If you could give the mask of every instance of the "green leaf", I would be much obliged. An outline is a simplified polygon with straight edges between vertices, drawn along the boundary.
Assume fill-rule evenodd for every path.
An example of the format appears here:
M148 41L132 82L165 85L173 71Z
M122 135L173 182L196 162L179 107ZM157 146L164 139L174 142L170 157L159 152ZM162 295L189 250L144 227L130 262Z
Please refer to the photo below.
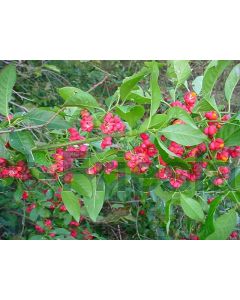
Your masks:
M199 95L201 93L202 87L203 77L205 76L197 76L193 81L192 83L193 89L196 93L197 94Z
M206 238L208 240L226 240L234 229L237 223L237 213L232 209L227 213L219 217L215 222L214 227L215 225L215 229L214 233L213 233Z
M12 93L12 91L16 81L16 67L10 64L2 69L0 73L0 114L7 116L9 113L8 102L10 101Z
M238 189L240 186L240 167L238 167L234 168L231 172L231 176L229 182L230 186L235 189Z
M213 233L215 229L214 222L214 218L216 210L221 202L223 201L224 197L222 196L218 196L211 202L206 220L202 227L199 236L202 238L200 239L204 239L209 235Z
M123 120L127 121L129 125L133 128L136 124L144 115L145 110L144 110L143 106L139 106L141 105L137 106L132 106L134 107L128 106L120 106L116 108L116 112Z
M45 124L48 120L52 118L55 114L54 112L43 109L41 109L37 108L39 109L34 109L34 110L24 115L24 117L34 124L39 125ZM61 116L58 115L54 117L54 118L46 127L49 129L67 129L71 127Z
M39 165L43 165L48 167L53 164L52 163L46 151L36 150L38 151L33 151L34 162Z
M60 74L61 72L59 68L57 66L48 64L44 64L43 67L44 68L45 68L52 71Z
M191 73L191 69L189 64L188 61L184 60L175 60L171 63L173 63L174 70L176 74L177 78L177 85L179 86L181 85L187 80Z
M32 132L24 130L26 131L13 132L9 134L9 142L12 148L28 156L28 160L31 161L35 160L34 159L32 154L32 150L35 146L35 144L31 133Z
M204 219L204 215L203 210L201 206L197 201L182 194L180 200L181 206L185 214L190 218L197 221L203 221Z
M104 182L101 190L98 186L98 182L96 181L96 177L94 177L92 181L93 190L93 194L91 198L89 197L84 197L83 200L88 213L91 219L95 222L96 222L98 216L103 206L104 201L105 197L105 187Z
M230 120L230 123L227 123L222 126L217 135L217 137L219 137L223 139L226 146L230 147L231 146L239 146L240 144L240 122L236 120Z
M128 94L127 99L127 100L136 102L138 104L151 104L151 99L149 95L147 98L146 94L145 96L141 87L137 87L137 89L135 89Z
M6 142L4 142L0 137L0 149L1 157L8 159L9 157L9 152L5 146Z
M179 119L190 125L195 128L197 128L193 120L187 112L183 109L179 107L172 107L168 109L167 113L168 121L172 120L173 119Z
M193 110L193 113L198 113L207 112L213 110L218 112L220 115L219 110L214 98L212 96L211 98L202 100L197 103Z
M92 196L92 186L91 182L86 175L80 174L74 174L73 176L73 180L71 183L71 187L77 192L84 197L88 197L91 198Z
M150 80L151 98L151 103L150 116L152 117L157 111L159 107L162 100L162 97L158 81L159 75L159 65L155 62L153 62L152 65L151 76Z
M150 118L145 119L145 120L141 125L139 129L140 132L143 132L147 130L152 128L156 129L160 129L161 128L167 123L168 119L166 114L156 114Z
M187 146L192 146L197 145L205 141L206 141L207 137L198 129L191 126L187 124L180 124L176 125L171 125L161 130L160 133L170 140L174 141L182 145Z
M227 79L226 80L224 89L226 98L229 103L230 103L231 99L234 89L235 88L237 84L240 79L240 64L237 64L232 70L229 75Z
M99 108L99 105L96 100L92 95L87 92L85 92L80 89L72 87L65 87L58 89L59 96L60 95L65 101L64 106L68 107L69 106L81 107L86 108Z
M66 208L70 214L71 215L72 215L74 219L78 222L79 222L80 214L80 206L79 199L73 192L69 191L62 191L62 196L63 202L66 207Z
M177 155L169 150L168 149L159 139L160 138L155 138L154 143L156 146L163 160L168 164L172 166L176 166L180 167L184 169L189 169L189 165L182 159L178 157L177 156Z
M132 76L125 78L121 86L120 87L120 96L122 100L126 100L129 94L134 88L138 82L144 78L149 72L149 69L145 67L137 73L132 75Z
M211 65L207 67L207 70L205 71L202 86L202 94L204 98L210 98L213 89L215 84L225 69L230 63L232 61L221 60L223 61L214 61L214 65L211 61Z

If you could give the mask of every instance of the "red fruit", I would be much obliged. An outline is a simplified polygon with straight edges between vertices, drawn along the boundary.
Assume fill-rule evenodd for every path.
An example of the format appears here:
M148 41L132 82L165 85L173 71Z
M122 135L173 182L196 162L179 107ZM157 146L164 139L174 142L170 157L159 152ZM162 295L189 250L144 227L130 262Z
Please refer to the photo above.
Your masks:
M44 233L45 231L41 226L37 225L35 225L35 230L40 233Z
M189 239L192 240L199 240L199 237L198 236L194 234L190 234Z
M36 205L34 204L35 203L31 204L26 207L26 211L27 213L31 213L31 212L35 207L36 209Z
M229 167L221 166L218 168L218 172L222 175L227 175L231 172L230 171Z
M105 170L104 170L106 174L109 174L118 167L118 162L115 160L113 160L113 161L105 163Z
M184 97L183 97L186 104L191 106L194 105L197 99L197 97L196 93L192 91L193 92L188 92L184 94Z
M228 121L231 117L231 115L227 114L228 115L224 115L221 120L224 121Z
M53 238L54 237L56 236L56 233L49 233L49 236Z
M222 151L217 153L216 159L221 161L226 162L228 160L229 156L229 155L228 151L224 150L222 150Z
M217 186L224 184L224 179L220 178L216 178L213 180L213 184Z
M73 180L73 173L66 173L64 176L63 181L68 184L70 184Z
M212 136L216 134L217 133L217 129L215 125L211 125L209 126L204 129L204 133L209 136Z
M145 133L141 133L140 136L143 141L145 140L149 140L149 135Z
M7 118L7 122L8 121L12 120L14 116L12 114L8 114L10 115L7 115L6 120Z
M217 120L218 118L218 116L216 112L214 111L209 112L205 113L205 117L209 120Z
M76 238L78 233L77 234L77 230L73 229L72 229L70 233L70 235L74 238Z
M144 216L145 215L145 211L144 210L140 210L139 213L139 215Z
M158 159L159 163L163 166L167 166L167 163L163 160L161 156L159 154Z
M173 107L179 107L183 109L189 113L189 111L187 107L185 107L187 106L183 104L179 101L174 101L176 102L172 102L170 105Z
M163 135L162 134L160 138L161 140L162 141L166 141L166 137Z
M169 180L171 186L177 189L178 188L182 186L184 182L184 180L180 179L171 178L170 181Z
M103 123L100 127L101 131L105 134L111 134L115 132L124 132L126 127L124 123L122 121L118 116L115 116L110 112L105 115Z
M24 191L22 194L22 199L24 200L28 199L29 195L27 191Z
M51 228L52 226L52 221L50 219L46 219L44 222L44 225L47 227Z
M208 204L212 203L212 201L216 198L212 197L210 198L208 198L207 202Z
M102 149L106 149L105 148L112 145L112 137L106 137L102 140L101 147Z
M92 167L87 169L86 172L86 173L90 175L94 175L100 172L102 168L102 164L101 163L97 163Z
M238 232L237 231L233 231L230 235L230 238L234 239L238 238Z
M211 142L209 146L209 148L212 152L213 151L219 150L224 148L224 143L223 139L219 138L217 138L217 139Z
M183 155L184 151L184 150L183 146L182 146L175 142L171 142L168 148L170 151L174 153L180 157Z
M82 112L81 110L82 121L81 119L80 124L82 131L89 132L91 132L92 131L94 126L93 122L93 118L87 110L83 110Z
M66 212L67 210L65 206L66 205L61 205L60 208L59 208L61 212Z
M71 226L73 226L77 227L81 224L80 223L75 221L72 221L68 224Z
M85 228L82 232L84 240L90 240L94 239L94 235L93 237L92 234L86 229Z

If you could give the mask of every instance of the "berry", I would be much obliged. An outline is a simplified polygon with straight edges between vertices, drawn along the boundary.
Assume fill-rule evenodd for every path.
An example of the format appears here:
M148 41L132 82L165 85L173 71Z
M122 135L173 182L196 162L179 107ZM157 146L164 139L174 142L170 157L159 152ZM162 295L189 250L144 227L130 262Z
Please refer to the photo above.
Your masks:
M237 231L233 231L230 235L230 238L235 239L239 238L238 237L238 232Z
M94 126L93 122L93 118L87 110L82 110L84 111L81 111L82 120L80 122L81 130L86 132L90 132L92 131Z
M22 199L24 200L28 199L29 195L27 191L24 191L22 194Z
M208 197L207 203L209 204L213 203L212 202L215 198L214 197L210 197L209 199Z
M216 151L224 148L224 143L223 139L219 138L216 138L218 139L212 141L209 146L209 149L212 151Z
M73 173L66 173L64 176L63 181L68 184L70 184L73 180Z
M224 179L220 178L216 178L213 180L213 184L217 186L224 184Z
M196 93L192 91L193 92L188 92L184 94L184 97L183 97L186 104L186 105L191 106L193 106L195 103L197 99L197 97Z
M78 233L77 234L77 230L73 229L72 229L70 233L70 235L74 238L76 238Z
M212 136L216 134L217 132L217 127L215 125L211 125L209 126L204 129L204 133L209 136L211 137Z
M145 215L145 211L144 210L140 210L139 213L139 215L144 216Z
M61 212L66 212L67 210L65 206L66 205L61 205L60 208L59 208Z
M190 234L189 237L190 240L199 240L199 237L198 236L194 234Z
M216 159L221 161L226 162L228 160L229 156L229 152L225 150L221 150L223 151L217 153Z
M216 112L214 111L209 112L205 113L205 117L209 120L217 120L218 118L218 116Z
M41 226L37 225L35 225L35 230L40 233L44 233L45 231Z
M101 148L104 149L107 147L112 145L112 137L108 136L110 137L106 137L102 140L101 144Z
M50 219L46 219L44 222L44 225L47 227L52 228L52 221Z
M125 125L118 116L115 116L110 112L105 115L104 120L100 127L101 131L105 134L111 134L117 132L124 132L126 127Z
M113 161L105 163L104 168L105 166L105 170L104 170L106 174L109 174L118 167L118 162L115 160L113 160Z

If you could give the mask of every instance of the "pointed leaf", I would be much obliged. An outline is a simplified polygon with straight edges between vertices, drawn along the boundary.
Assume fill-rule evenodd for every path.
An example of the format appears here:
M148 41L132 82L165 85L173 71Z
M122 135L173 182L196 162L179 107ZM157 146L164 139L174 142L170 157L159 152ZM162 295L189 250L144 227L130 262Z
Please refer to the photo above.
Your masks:
M198 129L186 124L179 124L177 125L171 125L161 130L160 133L170 140L174 141L182 145L187 146L192 146L197 145L205 141L206 141L207 137Z
M195 200L186 196L183 194L181 194L180 202L184 212L188 217L194 220L199 221L203 221L204 219L204 215L203 210L200 204Z
M16 81L16 67L12 65L9 65L7 66L1 70L0 75L0 114L7 116L9 113L8 102L10 101L12 93L12 91Z
M80 89L72 87L65 87L58 89L59 96L60 95L65 101L64 106L73 106L87 108L99 108L99 105L96 100L92 95L87 92L83 91Z
M74 219L78 222L79 222L80 216L80 204L79 199L73 192L69 191L62 191L62 199L64 204L70 215L72 215Z

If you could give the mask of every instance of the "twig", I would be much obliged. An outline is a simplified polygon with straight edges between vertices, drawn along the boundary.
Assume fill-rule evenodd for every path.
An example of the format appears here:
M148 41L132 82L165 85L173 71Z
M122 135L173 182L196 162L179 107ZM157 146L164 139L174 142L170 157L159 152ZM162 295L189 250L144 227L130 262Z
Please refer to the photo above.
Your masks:
M117 228L118 226L119 239L122 240L121 232L119 223L118 225Z
M27 112L28 112L30 111L26 108L12 101L9 102L9 103L17 107L18 107L23 110Z
M95 89L99 86L101 85L108 79L109 75L105 75L103 79L99 82L92 86L87 92L90 92Z
M65 107L64 107L60 109L52 116L52 117L43 124L39 125L27 126L22 128L18 128L12 127L8 129L4 130L1 130L0 133L1 134L15 132L20 132L20 131L36 129L42 128L50 124L52 120L54 120L59 113L65 109Z

